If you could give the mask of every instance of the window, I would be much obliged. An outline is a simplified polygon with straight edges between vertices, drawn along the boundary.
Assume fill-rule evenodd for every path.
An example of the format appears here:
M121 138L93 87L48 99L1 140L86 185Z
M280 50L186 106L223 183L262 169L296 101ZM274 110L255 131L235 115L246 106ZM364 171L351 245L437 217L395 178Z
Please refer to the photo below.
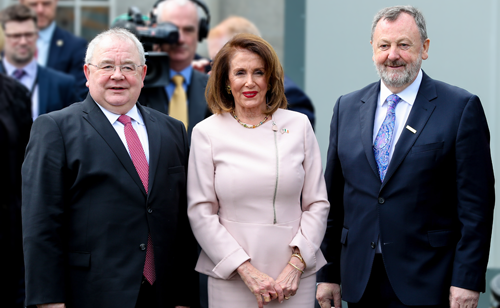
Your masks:
M114 5L116 0L59 0L57 9L56 18L57 25L76 35L85 38L88 42L99 33L109 28L111 13L111 9Z

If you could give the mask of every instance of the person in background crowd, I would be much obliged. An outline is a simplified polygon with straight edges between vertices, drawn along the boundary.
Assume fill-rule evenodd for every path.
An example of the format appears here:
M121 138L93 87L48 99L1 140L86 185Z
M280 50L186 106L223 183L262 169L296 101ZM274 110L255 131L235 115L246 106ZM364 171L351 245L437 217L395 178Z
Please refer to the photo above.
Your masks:
M318 275L317 298L323 308L330 308L332 298L337 308L341 306L341 297L352 307L476 307L480 293L485 291L485 274L488 261L494 206L494 179L490 150L490 136L484 112L478 97L460 88L432 79L421 70L421 63L428 58L429 43L424 17L419 10L411 6L397 6L381 9L373 20L371 36L374 63L381 80L362 89L340 97L334 107L325 175L331 208L327 231L322 247L328 262Z
M0 297L2 301L2 306L17 308L24 307L24 277L21 224L21 165L23 161L25 149L29 139L29 132L32 124L31 113L31 102L26 88L14 79L0 73L0 143L2 147L0 154L0 193L1 197L0 218L0 244L7 253L3 253L0 269ZM0 26L0 52L4 46L4 32Z
M49 68L43 67L38 64L35 58L36 50L36 39L38 34L38 30L36 24L37 17L29 8L23 5L17 4L9 7L0 12L0 22L6 36L6 42L4 52L4 57L0 66L0 72L4 73L16 79L20 82L29 90L29 94L32 102L31 107L31 116L35 119L41 114L61 109L75 102L76 98L74 94L75 82L73 76L62 73Z
M88 92L86 85L86 79L82 69L84 62L85 53L87 42L85 39L78 37L56 25L55 20L58 0L19 0L20 3L29 7L36 13L39 32L36 45L37 47L37 61L39 65L53 69L74 76L76 88L74 91L78 100L83 100L86 96Z
M85 101L73 104L65 109L41 116L34 122L22 169L23 181L22 217L26 278L26 304L46 308L74 307L97 308L119 307L123 308L188 307L197 301L198 276L194 269L197 255L197 248L187 216L186 177L189 145L185 128L181 122L137 103L147 69L142 45L133 34L123 29L114 28L100 34L90 42L86 55L85 74L88 80L89 94Z
M214 115L196 125L193 130L188 175L188 215L195 235L202 250L195 270L208 276L209 307L260 307L274 300L276 307L310 307L314 306L315 274L326 262L319 247L324 235L329 207L323 175L319 148L310 123L305 115L287 110L283 82L283 70L274 49L260 37L250 34L239 34L230 40L216 55L205 96Z
M191 65L196 53L197 43L200 38L200 23L201 18L198 13L198 7L193 1L185 0L165 0L157 5L155 12L157 23L171 22L179 28L179 41L174 44L162 44L155 47L157 51L168 52L170 59L170 83L165 87L157 87L147 88L143 90L139 99L140 103L167 114L182 121L186 127L190 136L193 127L200 121L210 115L204 94L208 76L193 69Z

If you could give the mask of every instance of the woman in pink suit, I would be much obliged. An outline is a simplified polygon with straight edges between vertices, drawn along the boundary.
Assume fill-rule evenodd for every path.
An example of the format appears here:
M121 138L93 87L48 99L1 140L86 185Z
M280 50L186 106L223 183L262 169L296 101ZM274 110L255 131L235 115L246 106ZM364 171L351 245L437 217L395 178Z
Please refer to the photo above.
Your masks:
M209 276L208 285L209 307L280 307L313 308L315 299L315 274L326 262L319 248L325 232L329 206L323 175L319 148L308 118L302 114L284 109L287 105L283 83L283 70L274 49L262 38L249 34L239 34L228 42L215 57L206 93L207 101L214 115L196 125L193 130L188 175L188 215L195 235L202 248L196 270Z

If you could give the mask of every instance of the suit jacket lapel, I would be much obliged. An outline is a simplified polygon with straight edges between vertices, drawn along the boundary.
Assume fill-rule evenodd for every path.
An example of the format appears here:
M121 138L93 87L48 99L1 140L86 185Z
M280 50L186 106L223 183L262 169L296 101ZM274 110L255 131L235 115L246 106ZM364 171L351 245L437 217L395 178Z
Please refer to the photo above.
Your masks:
M378 167L375 159L373 149L373 133L374 119L377 106L378 98L378 94L380 90L380 82L374 84L372 88L367 91L366 95L362 97L359 113L360 113L361 135L362 143L369 163L373 171L379 179Z
M432 79L423 73L422 81L415 101L398 141L395 146L394 152L381 188L382 189L403 161L420 135L436 106L434 100L437 96L436 90ZM413 134L410 130L406 129L407 124L417 131Z
M48 99L49 91L49 80L50 80L43 69L40 65L38 65L37 69L37 73L38 93L38 114L43 114L47 113L49 101Z
M149 172L148 191L151 192L153 188L154 181L160 155L161 143L161 132L156 118L145 108L138 103L137 106L141 113L147 130L149 146Z
M134 181L146 196L146 192L132 161L123 143L113 127L89 94L83 103L83 117L99 134L106 142L118 158L126 170L130 175Z

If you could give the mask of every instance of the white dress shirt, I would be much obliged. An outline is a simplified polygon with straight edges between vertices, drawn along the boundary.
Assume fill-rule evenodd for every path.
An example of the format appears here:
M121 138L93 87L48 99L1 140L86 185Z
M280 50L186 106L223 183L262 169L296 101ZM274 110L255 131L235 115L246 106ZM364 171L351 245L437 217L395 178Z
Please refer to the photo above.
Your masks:
M19 81L30 91L31 99L31 107L33 121L37 118L39 114L39 101L37 75L37 71L38 69L36 59L34 59L22 69L26 72ZM17 68L8 62L4 56L2 60L7 74L17 80L17 78L13 77L13 73Z
M136 105L135 104L130 111L125 114L130 117L134 130L136 131L141 143L147 160L149 165L149 146L148 139L147 130L145 125L141 114ZM116 114L109 111L100 105L101 104L96 103L103 112L108 119L120 138L130 156L130 152L127 143L124 130L125 125L118 121L120 114Z
M37 41L37 58L38 64L45 67L47 62L50 49L50 44L56 26L56 22L54 20L49 26L44 29L39 31L38 33L39 35Z

